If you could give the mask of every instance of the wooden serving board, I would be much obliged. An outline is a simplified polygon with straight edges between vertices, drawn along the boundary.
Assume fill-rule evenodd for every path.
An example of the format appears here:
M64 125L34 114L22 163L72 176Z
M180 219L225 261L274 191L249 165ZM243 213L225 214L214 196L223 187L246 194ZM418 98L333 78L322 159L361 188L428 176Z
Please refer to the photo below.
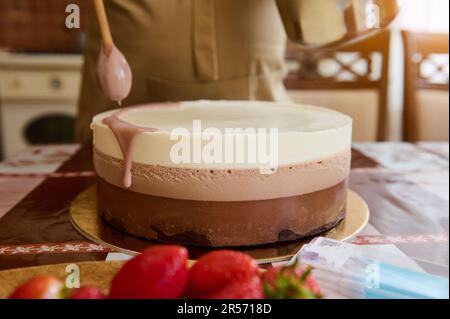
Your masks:
M65 282L67 277L71 274L71 270L67 266L76 265L79 267L80 281L80 286L86 286L90 285L98 287L106 294L108 294L111 281L116 273L117 273L126 261L89 261L87 262L67 263L47 265L12 269L0 271L0 299L7 298L18 287L28 280L37 276L46 275L54 276ZM193 263L192 261L188 261L188 267L191 267Z
M81 262L70 264L69 263L48 265L13 269L0 271L0 298L7 298L15 289L28 280L34 277L44 275L51 275L60 279L64 282L71 273L66 271L68 265L75 265L79 266L80 282L80 286L91 285L99 287L106 294L109 290L110 282L119 269L121 268L125 261L90 261L88 262Z

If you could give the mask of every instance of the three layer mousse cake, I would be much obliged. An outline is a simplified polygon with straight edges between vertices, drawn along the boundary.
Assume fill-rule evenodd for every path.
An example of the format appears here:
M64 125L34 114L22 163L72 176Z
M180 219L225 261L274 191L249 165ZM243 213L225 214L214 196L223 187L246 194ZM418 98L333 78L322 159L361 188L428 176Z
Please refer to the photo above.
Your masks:
M250 246L292 240L320 233L331 228L344 218L348 177L350 168L352 120L346 115L323 108L285 103L233 101L197 101L175 103L142 105L98 114L92 121L94 141L94 163L98 178L97 198L99 214L105 221L129 234L159 241L205 246Z

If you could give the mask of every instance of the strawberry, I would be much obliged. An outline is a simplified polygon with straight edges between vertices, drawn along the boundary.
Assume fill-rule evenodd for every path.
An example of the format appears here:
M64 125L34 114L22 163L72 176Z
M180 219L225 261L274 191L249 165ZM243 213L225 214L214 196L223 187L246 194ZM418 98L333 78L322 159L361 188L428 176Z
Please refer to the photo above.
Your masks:
M129 299L133 298L140 299L178 298L183 295L187 282L187 265L188 253L186 249L180 246L170 245L157 245L144 250L141 254L128 261L120 270L112 280L109 298Z
M280 299L317 299L322 297L322 294L319 285L311 273L312 268L308 268L305 270L297 264L294 264L290 266L276 267L269 268L261 277L263 283L265 298Z
M259 270L257 263L249 256L240 252L228 250L217 250L202 256L193 266L189 272L189 278L187 290L187 296L191 298L205 298L221 292L227 286L236 282L242 282L252 278L258 276Z
M62 282L58 279L54 277L50 276L40 276L31 279L18 288L11 294L10 299L60 299L63 297L63 293L64 287Z
M258 276L254 276L247 279L241 281L237 281L230 283L220 290L214 293L205 296L205 298L210 299L263 299L264 297L262 285L260 278Z
M74 290L69 296L69 299L103 299L106 297L105 296L100 289L100 288L92 286L86 286Z

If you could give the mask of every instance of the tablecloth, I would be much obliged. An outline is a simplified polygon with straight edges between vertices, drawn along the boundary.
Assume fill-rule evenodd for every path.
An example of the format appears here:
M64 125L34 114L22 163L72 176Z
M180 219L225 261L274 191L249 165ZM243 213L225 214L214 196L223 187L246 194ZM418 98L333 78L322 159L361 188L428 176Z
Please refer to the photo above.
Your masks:
M449 257L448 235L449 223L449 143L421 143L385 142L381 143L354 143L352 151L352 167L350 175L350 188L360 194L368 204L370 211L369 225L351 242L360 245L384 245L398 250L408 257L448 267ZM0 163L0 269L5 269L45 264L110 259L111 250L86 239L75 230L69 221L68 210L70 203L78 194L95 181L91 158L91 148L74 145L51 145L31 147Z

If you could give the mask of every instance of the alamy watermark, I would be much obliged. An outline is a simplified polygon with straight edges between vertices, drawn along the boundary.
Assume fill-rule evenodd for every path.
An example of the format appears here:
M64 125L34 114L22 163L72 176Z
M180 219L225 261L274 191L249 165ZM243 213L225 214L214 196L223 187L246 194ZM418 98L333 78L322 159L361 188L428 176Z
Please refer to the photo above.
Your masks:
M380 288L380 273L379 264L377 263L371 263L366 266L365 271L366 275L365 280L365 287L371 289L376 289Z
M373 3L371 4L367 4L365 8L366 17L365 20L365 24L368 29L373 29L380 28L380 9L378 5Z
M76 264L68 264L66 267L66 273L70 273L66 276L65 285L68 289L80 288L80 269L78 265Z
M183 127L173 129L170 134L170 139L177 142L171 147L170 154L170 158L173 163L178 164L186 164L190 163L198 164L202 163L209 164L254 164L259 167L260 174L272 174L276 172L278 167L278 128L240 128L238 127L221 129L214 127L202 128L202 124L201 120L193 120L191 131Z
M67 18L66 16L65 22L66 28L71 29L79 29L80 27L80 9L78 5L76 4L68 4L65 9L65 12L68 13Z

